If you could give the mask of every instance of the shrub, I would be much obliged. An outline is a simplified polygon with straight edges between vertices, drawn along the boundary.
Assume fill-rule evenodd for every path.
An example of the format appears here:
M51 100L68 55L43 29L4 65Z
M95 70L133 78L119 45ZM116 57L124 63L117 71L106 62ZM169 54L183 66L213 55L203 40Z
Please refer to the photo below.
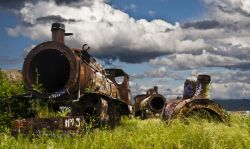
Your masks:
M12 97L13 95L22 94L24 93L24 87L22 82L12 82L9 80L8 79L5 73L0 69L0 131L2 131L6 129L6 127L11 125L11 121L13 120L14 116L17 117L20 115L19 111L16 111L16 109L18 109L21 107L25 107L26 105L21 104L23 103L14 102L13 98Z

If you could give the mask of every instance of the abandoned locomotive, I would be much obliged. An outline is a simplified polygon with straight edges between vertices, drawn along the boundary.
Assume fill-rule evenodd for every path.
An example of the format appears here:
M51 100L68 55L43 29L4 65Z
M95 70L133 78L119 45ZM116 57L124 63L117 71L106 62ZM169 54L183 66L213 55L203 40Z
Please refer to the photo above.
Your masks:
M52 36L52 41L45 42L38 45L29 52L24 61L22 73L25 85L30 94L30 98L38 98L46 100L52 100L56 103L53 109L58 109L59 105L64 105L65 101L70 101L71 111L70 116L83 116L85 122L89 122L90 118L94 118L97 124L108 124L112 127L119 123L121 115L129 115L131 107L130 100L129 77L122 69L104 69L88 52L89 48L86 44L80 49L70 48L64 44L64 37L67 36L72 35L72 33L65 33L65 28L64 24L58 23L53 23L51 28ZM34 119L24 120L17 120L16 124L24 123L30 121L34 123ZM38 90L33 87L36 85L40 85L42 89ZM122 82L116 82L116 77L122 78Z

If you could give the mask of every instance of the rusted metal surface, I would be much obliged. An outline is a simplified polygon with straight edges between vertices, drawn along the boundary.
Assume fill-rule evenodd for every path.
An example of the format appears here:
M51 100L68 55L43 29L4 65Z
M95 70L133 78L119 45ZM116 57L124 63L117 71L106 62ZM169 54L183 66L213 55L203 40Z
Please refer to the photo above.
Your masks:
M119 69L105 69L106 73L107 73L107 77L113 82L115 83L118 89L120 94L120 98L127 103L130 104L131 98L131 92L129 86L129 78L128 74L126 74L123 70ZM123 78L122 82L118 83L116 80L117 77L121 77Z
M167 102L167 103L163 111L162 117L163 119L168 121L172 119L173 118L178 118L176 117L182 118L187 117L191 112L195 111L199 112L198 111L202 109L207 111L214 116L216 117L214 118L219 118L221 121L226 122L229 120L229 117L227 113L224 109L223 107L211 100L207 99L187 99L183 100L181 99L179 100L174 100Z
M65 27L65 25L63 24L57 23L53 23L51 28L52 36L52 41L58 42L64 44Z
M24 63L23 68L23 72L24 82L28 90L32 90L35 83L41 84L44 90L40 95L45 98L57 98L63 95L77 96L77 94L92 93L96 93L104 95L114 99L117 99L130 105L130 100L129 79L128 75L119 69L109 69L107 72L88 52L89 48L86 50L84 46L83 49L71 49L64 44L64 31L65 33L64 24L52 24L52 37L53 41L45 42L37 46L30 51L26 57ZM121 85L117 84L113 78L113 77L122 76L124 77L124 81Z
M26 134L32 132L38 133L44 130L54 131L59 130L60 130L65 132L74 130L75 131L83 131L84 129L85 124L85 120L83 116L74 116L72 117L51 118L33 118L18 120L13 121L13 126L12 133L14 134L23 133L21 134Z
M164 107L166 101L165 97L160 94L158 94L158 87L156 86L153 88L148 90L146 94L142 95L139 95L135 97L135 105L134 103L135 116L139 116L143 119L151 117L160 117L160 115Z
M195 94L196 90L197 82L196 80L187 79L184 84L183 99L187 99L192 98Z
M185 82L184 92L183 97L182 99L175 99L167 101L162 114L162 119L169 121L173 118L180 117L182 118L187 117L193 112L197 112L200 110L205 110L213 116L220 119L221 121L226 122L230 119L225 109L215 102L209 99L209 90L211 78L209 75L199 75L197 79L197 83L196 81L191 81L189 80ZM189 91L190 91L188 95L186 90L185 92L185 89ZM196 87L195 92L193 91L195 85ZM191 87L189 88L186 86L190 85ZM187 98L188 96L192 98Z
M198 98L196 99L202 98L209 99L210 97L210 86L211 76L203 74L202 75L198 75L197 81L197 85L195 94L193 98Z
M85 94L79 101L72 104L72 110L71 115L80 116L84 116L87 123L90 123L92 120L96 122L94 123L105 123L107 122L109 117L108 116L107 112L108 108L108 101L101 97L96 94Z

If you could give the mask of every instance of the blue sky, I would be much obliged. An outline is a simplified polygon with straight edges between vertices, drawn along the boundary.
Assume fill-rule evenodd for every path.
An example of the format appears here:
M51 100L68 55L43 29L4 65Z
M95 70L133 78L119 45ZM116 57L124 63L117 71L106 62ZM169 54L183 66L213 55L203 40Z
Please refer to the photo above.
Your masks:
M26 37L14 37L8 36L8 35L5 29L7 28L5 27L13 27L20 23L22 23L21 22L18 17L18 16L15 15L2 10L0 13L0 42L0 53L1 57L5 57L5 59L9 61L5 62L4 63L1 59L0 67L3 69L21 69L24 55L24 49L31 45L32 44L37 43Z
M74 33L74 37L67 37L66 44L72 47L81 47L82 44L87 43L92 47L91 54L95 56L105 67L116 67L124 69L130 76L133 94L143 93L146 89L156 85L160 87L160 92L170 98L182 94L183 87L183 83L187 77L194 77L199 74L204 73L212 75L211 94L212 98L219 98L223 99L232 98L250 98L250 31L249 27L250 23L250 2L246 0L221 0L217 1L209 0L110 0L73 0L69 1L49 0L36 1L32 0L15 0L10 2L4 1L0 1L0 67L4 69L21 69L25 54L33 47L39 43L50 40L50 26L52 22L63 22L66 26L66 30Z
M140 19L146 19L151 20L156 18L159 19L167 20L172 23L177 22L182 22L201 17L204 11L204 8L200 0L184 0L186 1L180 0L146 0L148 1L142 0L111 0L110 2L111 4L119 9L123 10L135 18ZM152 12L151 14L149 13Z

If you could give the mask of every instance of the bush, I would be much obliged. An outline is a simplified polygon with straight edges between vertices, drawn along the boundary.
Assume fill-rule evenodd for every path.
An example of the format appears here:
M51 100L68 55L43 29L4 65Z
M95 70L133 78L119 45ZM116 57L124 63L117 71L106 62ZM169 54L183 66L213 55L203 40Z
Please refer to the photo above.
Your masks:
M2 132L6 130L11 126L11 122L15 119L19 119L38 116L39 117L54 117L58 116L65 115L69 112L67 111L62 111L56 114L53 110L53 102L51 103L47 100L28 98L25 94L25 90L24 83L21 81L13 81L9 80L4 72L0 70L0 132ZM33 86L36 90L41 89L41 85L38 84Z
M0 132L6 129L6 127L10 126L12 121L15 115L16 116L18 117L19 113L19 111L15 111L15 109L19 109L21 105L22 106L25 107L26 105L21 104L23 103L14 102L14 100L12 98L13 95L22 94L24 93L24 86L22 82L12 82L9 80L8 79L5 73L0 69Z

